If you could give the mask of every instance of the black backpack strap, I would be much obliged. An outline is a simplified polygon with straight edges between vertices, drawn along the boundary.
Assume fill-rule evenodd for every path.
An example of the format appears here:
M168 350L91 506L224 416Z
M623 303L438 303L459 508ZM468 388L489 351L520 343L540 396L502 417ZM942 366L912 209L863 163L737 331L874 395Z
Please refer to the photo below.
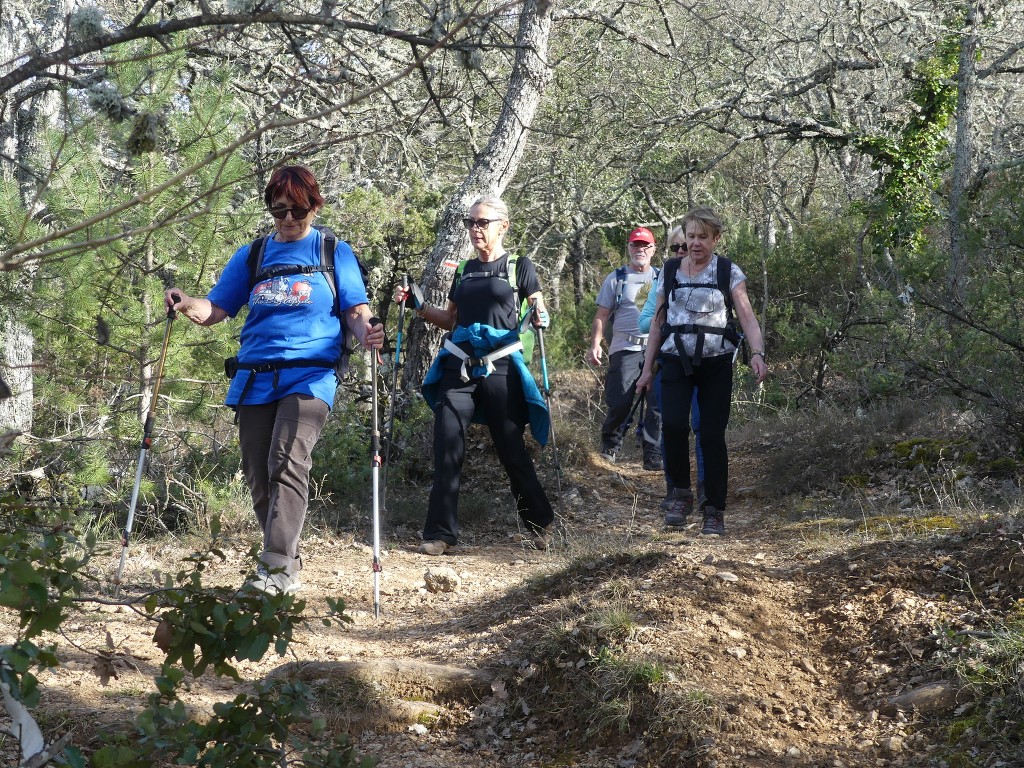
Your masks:
M673 257L664 262L662 269L664 276L663 284L665 300L663 303L662 308L665 313L666 323L667 321L667 315L668 305L674 285L675 278L683 257ZM654 318L651 322L656 322L658 318Z
M325 226L318 226L321 236L320 270L328 275L328 281L334 300L334 315L341 320L341 311L336 278L334 274L335 268L334 257L338 239L333 230ZM344 336L346 331L342 322Z
M723 294L725 301L728 315L731 321L734 314L733 302L730 289L732 264L731 260L719 255L717 265L717 282L719 290Z
M256 378L258 373L274 373L273 387L277 388L279 380L279 371L285 369L308 367L327 368L337 368L340 361L309 359L311 360L295 360L245 363L234 360L234 371L248 370L249 374L244 385L235 408L236 410L235 423L238 424L238 407L242 406Z
M256 239L250 244L247 260L247 265L249 280L249 287L250 291L257 284L265 253L266 243L267 239L273 235L267 234Z
M319 265L279 264L267 268L258 273L254 284L282 275L309 275L317 273L333 273L334 269L333 265L326 267Z
M615 311L621 302L624 293L627 277L627 269L625 265L616 269L615 274L616 287L613 308L613 312Z

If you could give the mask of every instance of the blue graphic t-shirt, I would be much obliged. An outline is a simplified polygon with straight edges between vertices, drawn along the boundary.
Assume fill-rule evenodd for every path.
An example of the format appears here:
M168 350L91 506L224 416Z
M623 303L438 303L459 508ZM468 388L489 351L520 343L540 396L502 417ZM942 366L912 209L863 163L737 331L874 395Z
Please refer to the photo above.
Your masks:
M259 282L249 291L248 257L249 245L244 245L234 253L207 298L233 317L248 303L249 310L240 335L241 345L238 356L240 363L265 363L295 360L337 360L341 355L342 329L340 319L333 315L334 298L329 285L330 273L282 275ZM244 405L266 404L292 394L310 394L332 406L338 379L332 367L297 367L256 374L245 396ZM358 265L351 247L339 239L335 251L335 278L342 313L354 306L368 302ZM280 264L319 265L322 234L315 229L301 241L281 242L271 239L266 244L263 262L264 269ZM232 380L226 399L226 405L236 406L251 372L241 369Z

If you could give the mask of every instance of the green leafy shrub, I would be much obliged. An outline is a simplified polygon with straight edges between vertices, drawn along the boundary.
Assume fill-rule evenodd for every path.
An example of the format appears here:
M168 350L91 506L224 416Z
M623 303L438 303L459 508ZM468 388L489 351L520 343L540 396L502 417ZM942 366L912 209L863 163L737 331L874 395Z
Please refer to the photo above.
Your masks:
M219 518L212 518L210 547L184 558L181 571L167 576L163 587L123 602L142 609L158 626L153 640L166 655L146 707L129 730L105 734L103 746L89 756L87 747L67 747L62 758L69 766L103 768L136 768L168 763L223 768L280 766L285 755L297 755L304 765L326 768L345 768L358 762L346 736L326 732L323 722L310 716L309 693L302 685L265 686L214 706L213 718L200 722L191 715L179 695L192 677L207 670L239 680L233 661L260 660L270 649L283 656L297 625L307 620L304 602L289 595L269 596L251 589L206 588L202 578L212 560L221 558ZM21 616L17 636L0 648L0 679L29 711L40 702L38 672L62 664L54 649L37 644L45 632L59 632L65 623L93 599L99 585L82 576L96 545L95 535L73 510L43 509L10 496L0 497L0 606ZM329 614L319 619L327 624L346 620L342 600L328 599ZM96 653L96 668L102 673L105 655Z

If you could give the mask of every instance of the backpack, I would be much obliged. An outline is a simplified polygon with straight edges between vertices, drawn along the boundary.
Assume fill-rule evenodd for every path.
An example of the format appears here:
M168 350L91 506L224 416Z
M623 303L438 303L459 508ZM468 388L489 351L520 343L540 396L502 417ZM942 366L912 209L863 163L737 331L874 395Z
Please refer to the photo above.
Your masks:
M676 349L686 375L691 375L693 367L699 366L701 360L705 335L709 334L722 336L739 348L744 337L737 330L736 316L730 289L732 262L726 257L718 256L715 286L724 296L727 318L725 327L711 326L699 324L669 325L667 321L668 301L663 304L662 309L665 313L665 320L661 325L663 339L671 334L675 334ZM709 283L697 283L689 282L675 285L675 277L683 257L676 257L664 262L663 269L665 274L663 283L667 294L677 288L696 287L709 287ZM697 341L694 355L692 359L685 353L681 334L696 334Z
M507 260L507 271L498 272L493 275L499 277L510 284L513 294L518 291L516 268L518 257L510 253ZM519 338L523 345L523 358L526 364L530 364L532 360L535 341L535 334L530 327L520 331ZM524 299L520 304L519 315L521 328L530 308L528 301ZM459 263L456 270L456 284L462 280L464 269L470 259L462 259Z
M615 276L614 302L608 318L604 324L603 337L606 343L610 345L614 334L614 320L616 311L623 298L625 287L628 282L627 277L629 273L626 264L616 269ZM653 271L652 285L657 282L661 270L656 267L652 267ZM643 308L638 305L638 311Z
M348 362L353 350L349 332L343 320L338 293L337 283L334 277L334 255L338 240L337 235L327 226L314 226L321 234L320 265L281 264L262 269L267 240L272 237L272 233L258 238L250 245L247 260L250 292L259 282L279 276L285 275L325 273L334 301L334 308L331 314L338 318L342 329L341 355L336 365L339 375L343 375L348 369ZM355 257L363 284L369 297L368 271L359 259Z

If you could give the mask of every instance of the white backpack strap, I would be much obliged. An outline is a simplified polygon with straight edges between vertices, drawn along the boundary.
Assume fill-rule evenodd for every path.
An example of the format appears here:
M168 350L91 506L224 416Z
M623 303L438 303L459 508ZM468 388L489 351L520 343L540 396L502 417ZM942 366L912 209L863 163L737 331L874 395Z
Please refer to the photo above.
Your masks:
M516 352L524 349L521 341L516 341L493 351L479 358L472 357L446 337L443 344L443 348L461 360L460 378L464 382L468 382L470 378L467 368L467 364L471 367L485 367L486 375L490 375L495 369L493 363Z

